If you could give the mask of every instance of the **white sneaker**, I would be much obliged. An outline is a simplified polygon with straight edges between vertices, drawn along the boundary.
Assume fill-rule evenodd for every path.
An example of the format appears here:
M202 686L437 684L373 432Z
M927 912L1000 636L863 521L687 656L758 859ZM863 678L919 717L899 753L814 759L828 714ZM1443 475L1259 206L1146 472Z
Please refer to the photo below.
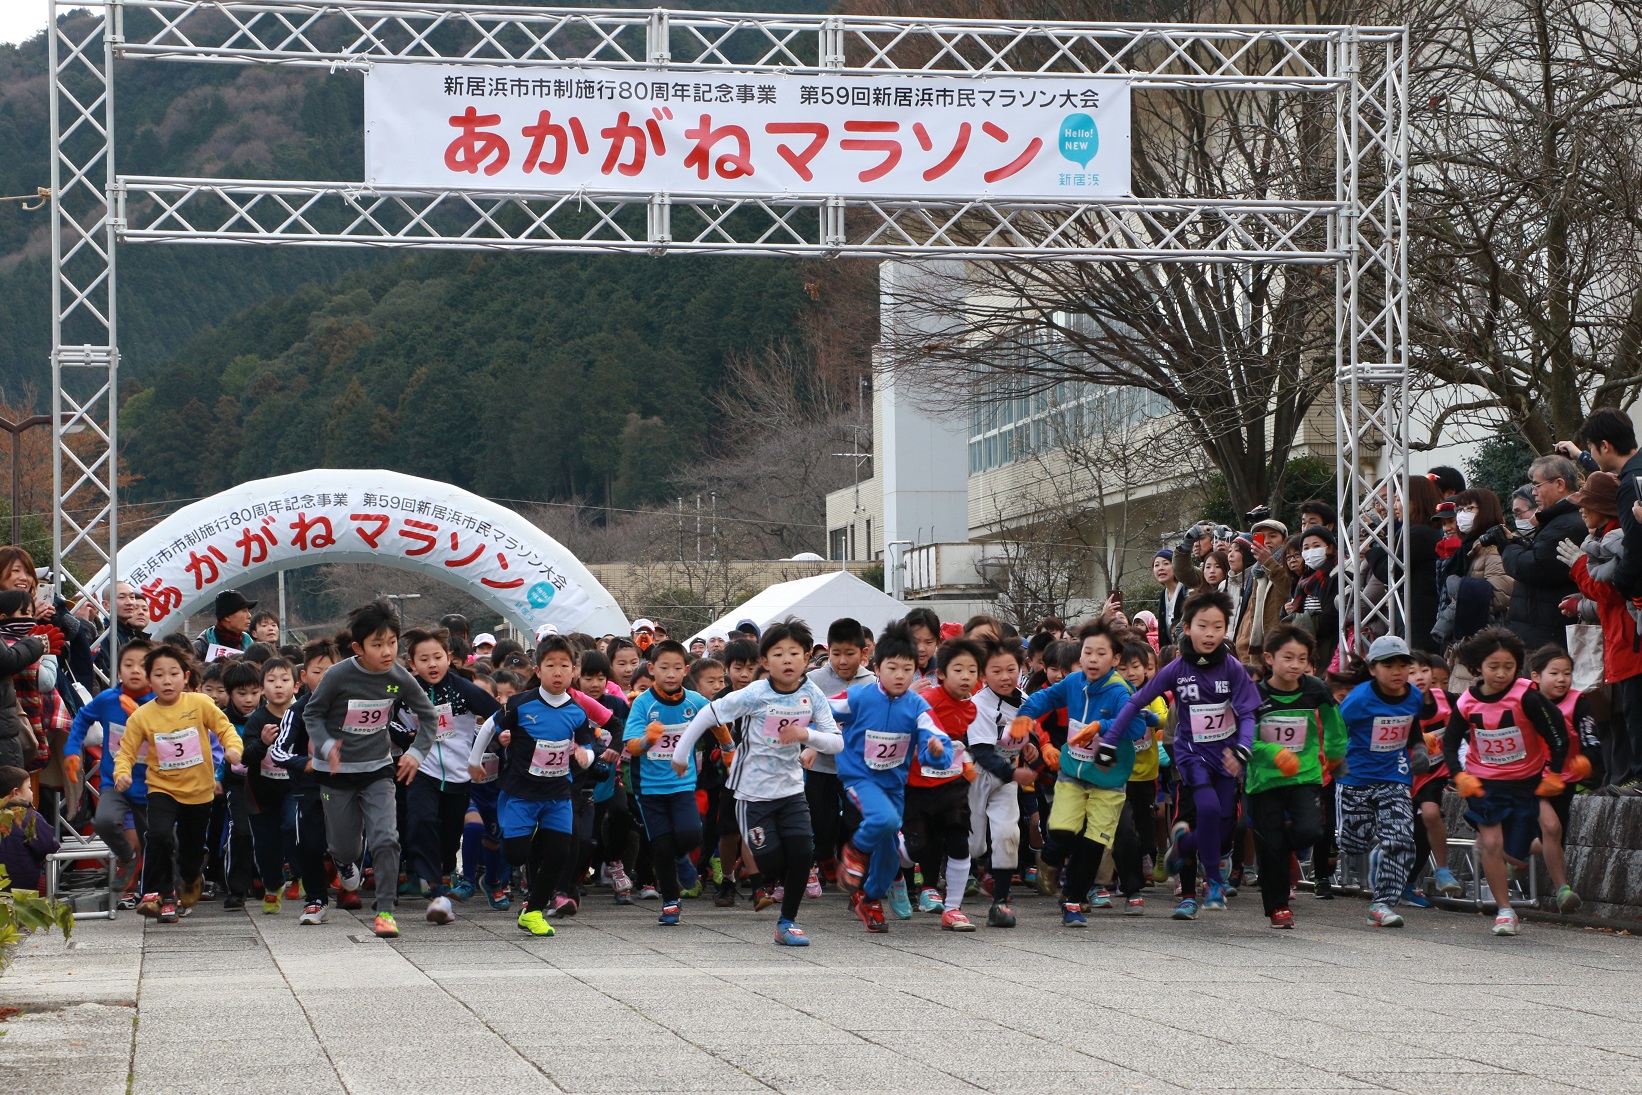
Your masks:
M326 922L328 906L321 904L311 904L306 906L299 918L299 925L318 925Z
M358 863L337 866L337 881L340 888L350 892L358 892L362 882L362 872Z
M448 924L453 922L456 918L449 898L442 895L432 899L427 906L426 920L436 924Z
M1495 918L1492 929L1492 933L1497 936L1514 936L1519 933L1520 919L1514 908L1508 906L1500 910Z

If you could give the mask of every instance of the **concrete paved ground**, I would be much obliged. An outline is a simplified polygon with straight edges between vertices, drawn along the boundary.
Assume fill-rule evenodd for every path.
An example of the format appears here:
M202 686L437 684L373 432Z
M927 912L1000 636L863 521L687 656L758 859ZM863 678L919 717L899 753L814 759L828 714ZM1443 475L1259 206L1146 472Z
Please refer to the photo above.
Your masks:
M0 1027L0 1090L81 1095L296 1090L308 1095L490 1090L510 1092L684 1092L1213 1091L1491 1093L1642 1091L1642 944L1630 936L1530 923L1518 939L1494 939L1481 916L1417 910L1401 932L1368 928L1362 901L1297 898L1298 930L1268 930L1253 894L1193 923L1169 922L1158 898L1142 920L1101 912L1081 934L1062 929L1047 898L1020 899L1021 928L954 936L925 915L869 938L835 894L805 905L813 947L787 951L770 943L775 915L687 902L682 927L657 927L655 903L619 909L597 892L584 913L545 941L523 935L508 915L466 905L456 925L433 927L406 905L398 943L375 940L363 915L337 913L322 927L299 928L292 902L280 917L203 906L180 925L160 926L123 913L117 922L81 921L71 943L32 940L17 967L0 978L0 1001L25 1010Z

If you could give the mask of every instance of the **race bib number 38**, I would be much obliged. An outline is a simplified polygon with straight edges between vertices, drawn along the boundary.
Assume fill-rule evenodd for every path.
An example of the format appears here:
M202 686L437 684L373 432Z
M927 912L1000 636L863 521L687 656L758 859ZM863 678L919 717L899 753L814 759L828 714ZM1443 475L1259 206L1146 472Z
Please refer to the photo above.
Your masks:
M683 735L683 727L667 727L655 742L647 751L647 756L652 759L670 762L674 759L678 745Z

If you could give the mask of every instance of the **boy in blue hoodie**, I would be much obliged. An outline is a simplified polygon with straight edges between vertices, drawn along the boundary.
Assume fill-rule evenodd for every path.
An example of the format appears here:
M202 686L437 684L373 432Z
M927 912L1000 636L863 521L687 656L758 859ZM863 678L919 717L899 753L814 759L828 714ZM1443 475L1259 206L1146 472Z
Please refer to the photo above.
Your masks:
M120 649L118 661L119 684L98 694L76 714L64 748L66 786L78 786L81 776L81 754L89 727L100 722L104 728L100 767L100 795L93 823L94 833L117 855L116 888L123 895L133 890L140 861L138 851L146 834L146 763L133 766L131 787L122 792L115 787L114 762L129 714L153 698L143 660L154 644L144 637L130 641ZM125 822L128 815L133 819L138 846L134 848L126 835Z
M898 623L886 628L875 648L876 681L855 685L830 706L845 743L836 763L845 794L861 815L861 822L843 847L839 883L852 892L851 905L870 933L887 932L882 903L902 865L899 832L902 824L909 757L915 752L922 763L937 769L952 746L949 737L936 726L927 701L910 690L918 673L916 645L906 624Z
M1228 851L1237 815L1239 780L1250 757L1261 699L1256 685L1225 642L1232 609L1230 599L1222 592L1205 592L1190 597L1182 610L1183 633L1179 655L1128 700L1118 717L1100 732L1101 749L1115 749L1121 729L1145 706L1168 691L1175 696L1177 723L1172 755L1180 781L1177 804L1177 820L1171 832L1169 859L1178 864L1182 898L1172 916L1187 921L1196 917L1196 866L1201 857L1207 882L1203 909L1224 912L1226 897L1222 858Z
M1126 706L1133 691L1117 669L1123 643L1103 620L1085 625L1078 634L1081 645L1080 670L1026 699L1010 731L1023 740L1036 720L1056 710L1066 711L1069 738L1060 753L1044 859L1054 866L1066 861L1066 882L1063 894L1063 926L1086 927L1081 906L1092 885L1104 851L1113 845L1127 795L1127 782L1135 764L1135 741L1144 737L1156 716L1143 709L1129 710ZM1138 892L1140 885L1139 861L1124 866L1124 890ZM1098 735L1110 725L1117 740L1108 747Z

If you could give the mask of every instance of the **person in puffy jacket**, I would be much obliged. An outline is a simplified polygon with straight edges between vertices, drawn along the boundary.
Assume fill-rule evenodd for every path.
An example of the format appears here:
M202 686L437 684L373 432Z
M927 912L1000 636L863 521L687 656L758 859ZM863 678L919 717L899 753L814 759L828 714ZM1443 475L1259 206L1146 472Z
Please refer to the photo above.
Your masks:
M28 593L17 589L0 592L0 658L0 766L26 768L22 741L27 724L19 704L14 678L38 662L45 651L44 639L31 635L36 623L30 615L32 603Z
M1547 456L1536 459L1530 466L1533 493L1539 507L1534 516L1535 532L1509 540L1502 550L1506 570L1516 581L1509 607L1506 625L1531 649L1550 643L1565 648L1567 622L1560 605L1578 590L1558 552L1558 543L1570 540L1581 544L1588 531L1576 505L1568 500L1578 484L1578 467L1564 456Z

